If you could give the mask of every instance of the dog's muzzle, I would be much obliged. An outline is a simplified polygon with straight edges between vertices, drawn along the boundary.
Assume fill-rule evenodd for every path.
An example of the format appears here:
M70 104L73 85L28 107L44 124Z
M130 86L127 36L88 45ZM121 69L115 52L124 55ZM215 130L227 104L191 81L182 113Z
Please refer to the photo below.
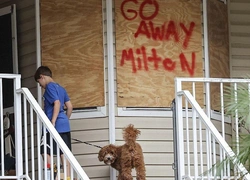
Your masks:
M104 163L108 165L112 164L114 159L114 157L112 155L108 154L106 155L105 155L104 159Z

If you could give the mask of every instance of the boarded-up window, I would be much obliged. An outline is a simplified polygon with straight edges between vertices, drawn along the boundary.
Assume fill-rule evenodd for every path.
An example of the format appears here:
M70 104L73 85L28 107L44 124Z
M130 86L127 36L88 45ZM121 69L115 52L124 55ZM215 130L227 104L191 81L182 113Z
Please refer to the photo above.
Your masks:
M117 86L118 106L135 107L169 107L175 95L174 82L174 77L203 77L202 43L201 10L200 0L185 1L181 0L158 0L150 1L140 0L136 1L122 0L115 0L116 41L117 69Z
M74 108L104 106L104 68L103 45L102 8L102 1L98 0L86 0L82 1L76 0L41 0L41 33L42 55L42 65L46 65L50 67L53 72L53 76L54 80L66 88L73 104Z
M229 78L230 76L229 59L229 45L228 22L228 18L227 5L220 1L216 0L209 0L208 3L208 31L209 49L210 73L210 77L217 78ZM216 83L211 85L211 103L212 109L217 110L221 109L220 108L220 97L219 99L220 91L220 84Z

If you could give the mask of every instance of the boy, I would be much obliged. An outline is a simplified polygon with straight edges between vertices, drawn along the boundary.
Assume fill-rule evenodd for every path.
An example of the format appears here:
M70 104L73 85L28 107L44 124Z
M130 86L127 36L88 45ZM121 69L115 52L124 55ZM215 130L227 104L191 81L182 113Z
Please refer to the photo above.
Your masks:
M44 111L47 116L55 128L66 144L69 148L71 151L71 141L70 126L69 119L71 115L73 108L68 95L66 91L63 87L53 81L52 77L52 73L50 69L46 66L40 66L36 71L34 77L35 81L39 83L40 86L44 89L45 89L43 96L44 102ZM47 162L50 163L50 150L51 149L47 148ZM51 134L47 133L46 137L48 146L49 146L50 142L50 135ZM69 172L70 168L68 162L67 164L67 176L70 176ZM56 154L56 149L57 149L54 143L53 144L53 153ZM42 144L41 149L41 153L44 158L44 148ZM60 155L63 163L63 155L62 151L60 151ZM66 115L64 112L64 105L66 108Z

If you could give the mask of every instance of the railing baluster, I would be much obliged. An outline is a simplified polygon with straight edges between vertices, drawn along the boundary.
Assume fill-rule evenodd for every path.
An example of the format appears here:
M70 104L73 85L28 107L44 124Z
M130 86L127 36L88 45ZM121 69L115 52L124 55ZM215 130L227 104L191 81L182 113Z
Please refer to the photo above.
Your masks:
M193 151L194 155L194 179L196 180L198 176L198 165L197 152L198 154L197 149L197 128L196 124L197 126L196 117L196 111L192 109L192 120L193 128L192 126L193 136L193 149L194 153Z
M24 129L24 149L25 157L24 155L25 160L24 164L25 162L24 168L25 166L25 174L28 175L29 171L28 164L29 160L28 162L28 131L27 127L28 129L27 123L28 125L27 118L27 102L25 98L23 96L22 100L23 98L23 115L24 121L23 119Z
M1 170L1 176L4 176L5 169L4 164L4 127L2 126L3 122L3 94L2 96L3 92L3 89L2 84L3 86L2 79L1 77L0 79L0 116L1 114L0 121L1 125L0 127L0 131L1 135L0 133L1 143L1 165L2 163Z
M35 147L34 138L35 133L34 132L34 118L33 113L33 109L30 105L30 125L31 141L31 162L32 168L31 166L32 172L32 179L35 179L35 164L34 160L35 162L34 147Z
M22 132L22 119L21 100L21 94L17 93L16 94L17 90L21 88L21 76L16 75L16 77L14 80L14 92L15 90L14 97L14 112L15 126L15 141L19 143L17 143L16 142L15 147L16 165L16 174L19 180L23 174L23 160L22 155L23 157L22 151L23 147L22 146L22 137L23 139Z
M190 148L189 148L190 146L189 141L190 143L189 134L189 123L188 108L188 102L189 101L185 100L185 114L186 130L186 143L187 159L187 165L188 163L187 170L187 175L190 175L191 174L191 170L189 169L191 169L190 164Z

